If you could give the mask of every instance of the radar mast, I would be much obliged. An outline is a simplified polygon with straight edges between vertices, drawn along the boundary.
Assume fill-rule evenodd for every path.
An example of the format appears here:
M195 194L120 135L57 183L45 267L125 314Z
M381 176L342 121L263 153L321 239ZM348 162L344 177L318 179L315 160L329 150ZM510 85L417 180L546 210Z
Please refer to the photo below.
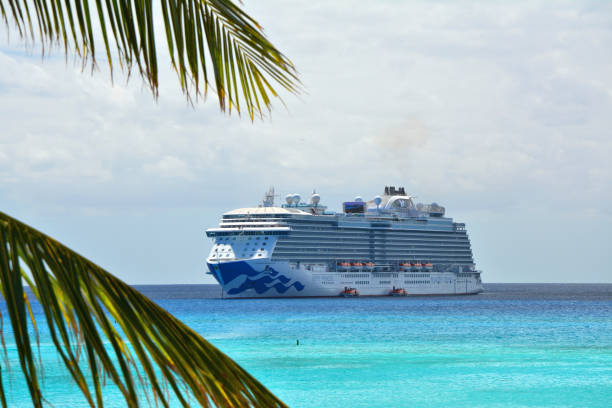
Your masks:
M275 191L273 186L272 185L266 193L265 193L262 206L265 207L273 207L274 205L275 195Z

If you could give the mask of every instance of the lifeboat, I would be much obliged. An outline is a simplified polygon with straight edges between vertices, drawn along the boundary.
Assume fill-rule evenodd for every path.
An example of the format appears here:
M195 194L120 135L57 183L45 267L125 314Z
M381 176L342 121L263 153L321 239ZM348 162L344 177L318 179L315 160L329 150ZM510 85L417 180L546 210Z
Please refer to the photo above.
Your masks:
M390 296L407 296L408 294L405 289L401 288L395 288L390 292Z
M357 270L361 269L363 265L361 262L353 262L352 264L351 262L352 269Z
M409 270L411 266L410 262L401 262L399 265L401 270L405 271Z
M370 269L370 270L374 268L375 264L372 262L366 262L364 263L363 264L364 268L369 269Z
M340 294L341 297L355 297L359 296L359 292L355 288L345 287L343 291Z
M338 262L337 265L338 269L341 270L346 270L350 268L351 264L348 262Z
M412 263L412 269L416 270L420 270L421 268L421 264L420 262L419 262Z
M428 270L431 270L433 268L433 264L429 262L426 263L422 265Z

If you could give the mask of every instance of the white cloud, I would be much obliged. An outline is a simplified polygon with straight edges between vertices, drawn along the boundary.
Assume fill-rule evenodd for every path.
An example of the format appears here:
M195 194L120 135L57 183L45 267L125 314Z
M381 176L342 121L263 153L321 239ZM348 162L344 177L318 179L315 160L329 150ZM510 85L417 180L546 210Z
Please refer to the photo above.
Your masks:
M65 63L62 56L44 61L22 55L18 46L0 47L0 191L20 203L36 205L42 193L48 203L64 208L102 209L114 206L169 208L198 206L215 196L216 212L254 202L270 183L306 193L314 186L337 202L344 196L377 194L385 183L403 184L422 198L448 204L450 212L510 212L529 207L562 219L579 202L583 213L610 219L610 210L600 203L612 200L612 175L610 129L612 125L612 53L612 3L592 1L442 2L414 1L410 2L298 1L246 1L246 7L266 29L268 36L295 62L308 93L298 98L285 95L288 111L278 102L271 118L251 124L247 118L228 117L218 113L214 94L193 110L185 103L170 69L163 71L159 104L154 103L146 87L133 78L127 87L119 77L112 87L104 69L93 76Z
M188 180L193 179L193 175L190 171L186 162L174 156L165 156L155 163L143 165L144 171L153 175L163 178L176 179L186 179Z
M605 67L612 63L605 49L611 36L609 6L593 3L517 3L474 3L383 2L353 8L350 2L319 3L305 2L293 4L291 13L279 13L287 5L272 1L247 5L267 29L268 34L294 58L309 93L298 100L288 96L289 113L279 108L266 123L229 119L216 112L214 97L192 112L176 89L171 71L164 71L160 104L153 104L147 89L133 79L129 86L111 85L104 70L93 77L69 66L67 70L61 57L40 64L38 60L3 54L0 64L9 74L0 85L5 127L14 137L3 138L3 151L17 153L18 163L10 176L24 179L73 180L108 182L157 186L151 175L182 179L186 190L196 178L222 177L234 184L257 177L257 186L268 184L271 173L276 183L295 184L305 180L321 180L321 184L380 184L387 178L404 180L424 195L444 194L450 197L462 191L478 194L519 190L522 195L551 194L580 187L590 200L605 189L583 184L586 179L598 184L610 174L610 166L599 152L611 152L603 131L609 124L611 80ZM552 175L563 173L562 180L551 181ZM356 183L349 175L364 173Z

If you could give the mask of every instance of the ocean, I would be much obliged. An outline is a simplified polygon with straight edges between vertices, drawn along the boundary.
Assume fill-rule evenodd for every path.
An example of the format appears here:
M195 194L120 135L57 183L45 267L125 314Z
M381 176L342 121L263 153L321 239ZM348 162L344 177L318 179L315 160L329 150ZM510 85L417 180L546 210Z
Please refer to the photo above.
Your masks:
M139 290L185 322L245 368L291 407L562 407L612 407L612 284L485 284L485 293L471 296L386 298L220 299L221 291L217 285L185 285L135 286ZM42 333L41 346L45 368L45 392L50 403L57 407L86 405ZM12 371L10 375L2 370L11 408L31 406L26 387L19 379L19 364L7 338ZM109 387L105 395L106 406L121 407L125 405L116 391Z

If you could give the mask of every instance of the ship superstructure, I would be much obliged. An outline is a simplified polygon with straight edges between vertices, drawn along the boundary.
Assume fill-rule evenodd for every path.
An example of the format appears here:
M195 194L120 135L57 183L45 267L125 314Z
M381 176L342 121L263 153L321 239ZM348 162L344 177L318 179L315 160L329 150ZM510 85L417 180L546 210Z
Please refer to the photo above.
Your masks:
M435 203L427 204L415 203L413 197L407 195L403 187L398 188L385 186L384 194L366 202L360 197L344 202L341 213L328 211L314 191L307 202L303 202L299 194L289 194L281 206L274 206L274 189L268 191L260 207L242 208L225 213L218 227L206 230L206 235L215 241L207 260L209 271L222 286L227 297L272 297L394 295L474 294L482 291L480 272L476 269L465 225L445 216L445 208Z

